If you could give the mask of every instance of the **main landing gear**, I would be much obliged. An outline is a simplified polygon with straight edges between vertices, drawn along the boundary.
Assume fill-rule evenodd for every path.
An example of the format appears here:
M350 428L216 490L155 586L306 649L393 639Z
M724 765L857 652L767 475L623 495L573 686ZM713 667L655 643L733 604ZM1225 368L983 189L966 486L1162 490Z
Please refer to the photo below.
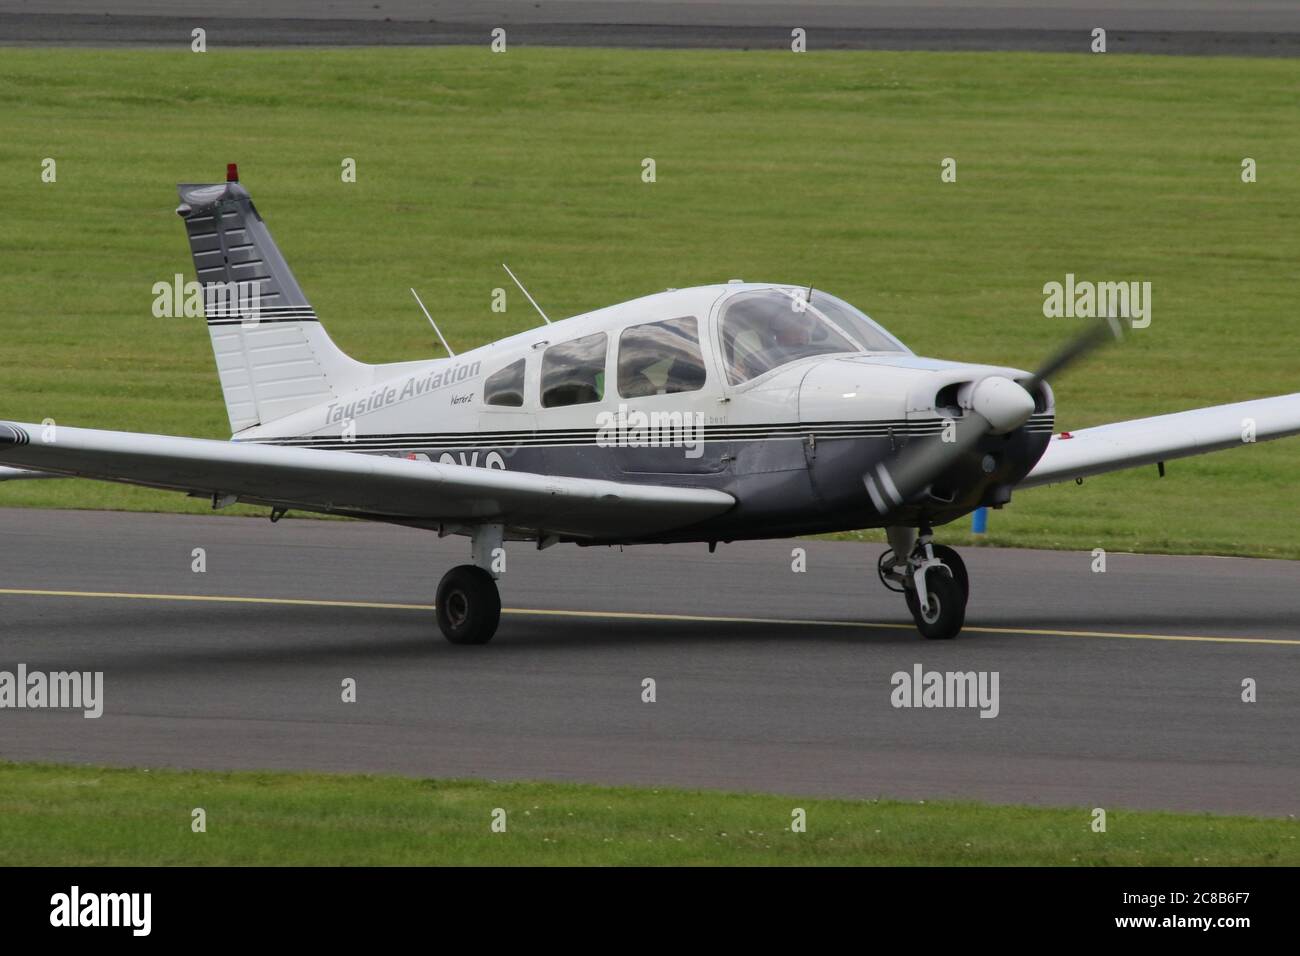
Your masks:
M452 644L473 645L486 644L494 635L500 619L501 602L493 565L503 539L503 529L499 524L476 527L472 534L472 551L474 564L456 566L445 574L439 584L436 596L436 619L443 636Z
M890 527L886 531L892 549L882 554L878 566L878 572L883 584L891 590L902 592L909 611L920 633L928 639L951 639L959 633L964 623L966 605L969 595L969 577L963 561L955 550L947 546L932 544L932 530L924 526L918 535L917 529ZM897 555L908 555L902 561Z

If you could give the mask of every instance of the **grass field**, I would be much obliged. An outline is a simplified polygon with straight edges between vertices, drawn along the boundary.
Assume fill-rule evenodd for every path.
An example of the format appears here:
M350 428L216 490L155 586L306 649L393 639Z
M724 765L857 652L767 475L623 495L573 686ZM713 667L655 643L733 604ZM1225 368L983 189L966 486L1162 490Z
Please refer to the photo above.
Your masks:
M0 763L0 865L156 865L527 864L752 865L1300 865L1296 821L1109 810L1106 833L1093 833L1091 810L994 807L975 804L836 800L532 783L509 784L370 776L122 770ZM206 833L192 832L193 809L206 813ZM795 807L806 813L806 832L791 830ZM493 812L505 810L505 833L492 832Z
M355 357L376 363L434 355L433 338L406 289L419 287L455 347L470 347L535 323L519 295L504 315L490 312L492 289L509 285L498 263L509 261L553 316L574 314L659 289L736 278L815 283L858 304L922 354L1031 367L1071 330L1071 321L1042 317L1043 285L1073 272L1080 278L1153 282L1152 326L1056 384L1062 428L1300 390L1300 340L1300 64L1278 59L992 54L714 52L437 49L212 52L5 50L0 69L0 416L23 420L226 438L226 420L205 331L195 320L152 318L152 284L192 269L175 205L175 182L219 179L234 160L329 332ZM1300 557L1300 440L1171 464L1163 482L1150 470L1026 492L990 522L993 544ZM0 505L200 511L204 504L145 490L63 482L0 484ZM958 160L958 182L940 183L942 158ZM1256 159L1259 182L1241 183L1242 158ZM342 158L356 159L357 182L340 182ZM41 182L43 158L57 159L57 183ZM644 157L657 160L657 183L640 181Z

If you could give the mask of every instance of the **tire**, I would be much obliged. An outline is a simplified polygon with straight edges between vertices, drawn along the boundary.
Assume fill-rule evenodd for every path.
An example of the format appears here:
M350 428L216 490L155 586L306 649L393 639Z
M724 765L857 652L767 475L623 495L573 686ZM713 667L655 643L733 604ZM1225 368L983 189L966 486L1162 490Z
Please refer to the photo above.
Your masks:
M491 640L499 623L501 607L499 592L495 581L488 572L474 565L462 565L452 569L445 574L438 587L436 597L436 619L443 636L451 643L461 645L482 645Z
M943 562L952 572L953 576L961 587L964 597L964 601L968 601L970 592L969 577L964 561L956 550L946 545L933 545L932 549L935 557Z
M905 591L905 600L918 630L926 639L943 640L954 638L960 631L964 622L966 597L957 578L936 568L927 574L926 581L933 616L929 620L922 614L920 602L914 590Z

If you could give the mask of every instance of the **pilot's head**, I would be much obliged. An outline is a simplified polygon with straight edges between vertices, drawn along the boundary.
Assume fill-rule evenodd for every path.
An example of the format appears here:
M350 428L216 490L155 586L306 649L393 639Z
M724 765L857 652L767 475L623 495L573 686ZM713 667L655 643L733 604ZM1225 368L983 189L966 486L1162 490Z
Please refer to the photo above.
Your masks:
M799 314L792 312L778 315L772 325L772 331L775 342L779 345L789 347L807 345L809 341L809 323Z

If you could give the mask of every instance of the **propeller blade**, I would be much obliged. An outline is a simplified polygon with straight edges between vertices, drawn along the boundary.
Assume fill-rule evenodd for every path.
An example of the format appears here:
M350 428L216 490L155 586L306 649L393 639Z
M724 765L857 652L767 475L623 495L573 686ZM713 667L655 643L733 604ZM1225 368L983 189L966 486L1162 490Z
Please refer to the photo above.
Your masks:
M1122 335L1122 328L1119 320L1113 317L1106 317L1099 321L1091 323L1078 335L1070 341L1036 370L1024 387L1032 394L1041 382L1051 377L1106 342L1120 339Z
M1024 395L1007 379L992 375L977 385L971 396L972 408L954 422L949 441L928 438L910 441L891 465L881 462L864 477L864 483L874 506L880 514L886 515L900 507L924 489L976 446L985 435L1006 432L1022 424L1033 411L1033 397L1042 381L1066 368L1104 343L1121 337L1122 330L1118 319L1108 317L1103 321L1093 323L1053 355L1021 385ZM987 411L987 416L975 409Z
M991 427L987 420L975 412L968 412L960 419L954 420L952 428L952 442L934 438L914 439L907 444L891 467L880 461L863 479L876 510L883 516L895 510L922 490L955 461L972 449Z

